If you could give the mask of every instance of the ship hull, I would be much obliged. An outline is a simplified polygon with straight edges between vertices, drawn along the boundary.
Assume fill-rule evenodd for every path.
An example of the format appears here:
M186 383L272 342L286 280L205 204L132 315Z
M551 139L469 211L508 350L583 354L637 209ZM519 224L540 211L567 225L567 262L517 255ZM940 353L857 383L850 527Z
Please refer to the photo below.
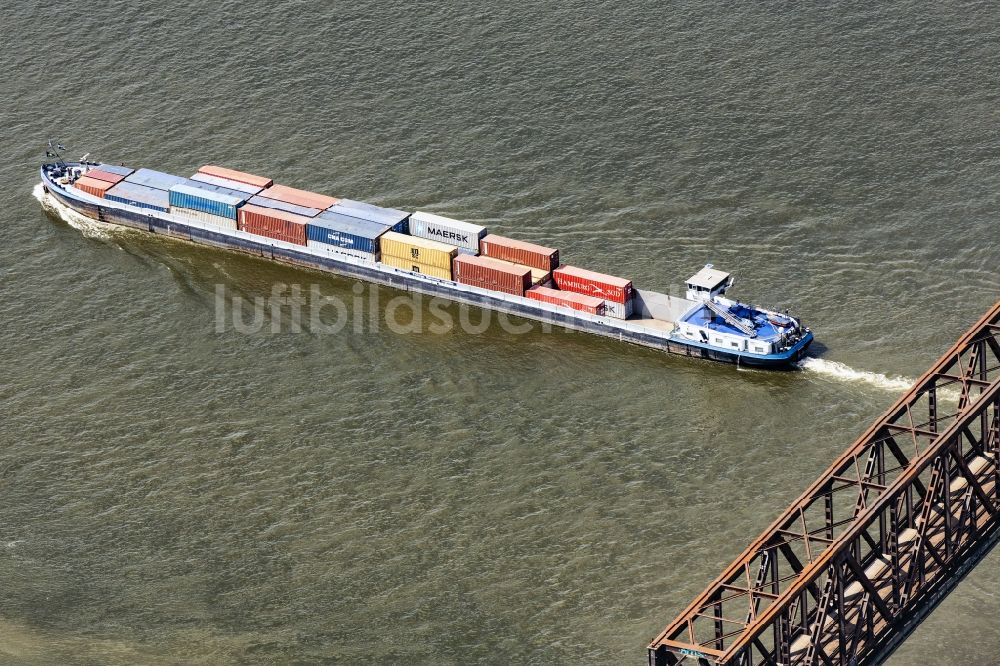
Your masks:
M116 202L88 199L50 179L43 168L41 172L43 186L47 193L63 205L91 219L203 245L251 255L278 262L310 268L407 291L429 295L497 312L504 313L688 357L763 369L791 369L805 354L814 337L810 331L791 349L783 353L764 356L733 352L677 339L668 333L629 325L627 321L586 316L573 312L560 312L557 308L526 299L520 299L444 281L435 281L418 275L384 269L378 264L353 263L332 257L270 244L264 238L259 241L186 223L167 214L144 212Z

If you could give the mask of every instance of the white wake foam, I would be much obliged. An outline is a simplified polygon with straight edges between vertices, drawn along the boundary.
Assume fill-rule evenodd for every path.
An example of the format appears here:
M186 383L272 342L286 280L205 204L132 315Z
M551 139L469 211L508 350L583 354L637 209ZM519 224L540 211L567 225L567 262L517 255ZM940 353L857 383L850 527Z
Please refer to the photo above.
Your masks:
M110 225L85 216L60 203L45 191L42 184L38 183L34 187L32 191L33 196L39 201L44 209L57 215L68 224L82 233L86 237L104 240L111 238Z
M884 374L856 370L842 363L813 357L806 357L796 365L803 370L814 372L833 378L847 382L856 382L865 383L889 391L899 392L908 390L914 384L915 380L899 376L888 376Z

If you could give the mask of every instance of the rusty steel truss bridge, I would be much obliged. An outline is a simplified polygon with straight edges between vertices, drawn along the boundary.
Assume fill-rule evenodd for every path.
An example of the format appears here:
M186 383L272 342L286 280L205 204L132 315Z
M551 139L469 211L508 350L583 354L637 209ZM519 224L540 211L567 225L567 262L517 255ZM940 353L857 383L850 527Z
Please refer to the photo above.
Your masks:
M863 666L881 663L988 552L998 539L1000 520L1000 301L813 483L810 487L648 646L649 666L671 666L675 664L741 666Z

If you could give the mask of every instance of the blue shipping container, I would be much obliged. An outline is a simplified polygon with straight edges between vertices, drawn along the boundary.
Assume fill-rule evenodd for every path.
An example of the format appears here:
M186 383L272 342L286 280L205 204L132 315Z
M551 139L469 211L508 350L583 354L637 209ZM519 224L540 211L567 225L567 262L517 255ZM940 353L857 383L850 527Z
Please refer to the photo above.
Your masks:
M310 208L271 199L261 196L255 196L249 199L248 203L259 206L288 212L307 217L314 217L322 211L316 208Z
M125 181L167 191L173 186L189 182L186 178L148 169L142 168L125 178Z
M166 191L129 182L121 181L106 192L104 198L108 200L168 213L169 207L169 196Z
M379 248L378 240L380 236L390 230L388 226L374 222L344 215L335 212L327 211L322 213L307 224L307 238L310 240L348 249L352 249L372 254L377 256Z
M108 164L101 164L99 167L100 170L105 172L123 176L128 176L133 172L133 168Z
M235 220L237 216L237 210L249 197L244 193L233 194L231 190L209 186L215 190L229 190L225 192L196 187L191 184L178 184L169 189L169 202L171 207L187 208ZM196 185L206 185L201 182Z
M410 213L395 209L385 208L362 202L342 198L338 203L327 210L337 213L386 225L390 227L392 231L399 233L408 233L408 221Z

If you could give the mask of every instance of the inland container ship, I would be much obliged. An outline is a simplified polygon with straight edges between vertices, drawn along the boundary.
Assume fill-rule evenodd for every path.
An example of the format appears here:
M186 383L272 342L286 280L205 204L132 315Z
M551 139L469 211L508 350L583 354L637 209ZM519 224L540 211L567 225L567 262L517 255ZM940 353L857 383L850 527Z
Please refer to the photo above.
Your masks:
M94 220L324 271L433 296L685 356L763 368L790 368L803 357L814 336L796 317L726 298L734 278L708 264L687 280L684 298L633 287L632 280L562 263L559 250L490 233L483 226L430 213L398 210L275 184L270 178L207 164L189 177L89 160L66 162L59 153L60 146L50 144L49 156L54 159L42 165L40 173L44 191L58 203Z

